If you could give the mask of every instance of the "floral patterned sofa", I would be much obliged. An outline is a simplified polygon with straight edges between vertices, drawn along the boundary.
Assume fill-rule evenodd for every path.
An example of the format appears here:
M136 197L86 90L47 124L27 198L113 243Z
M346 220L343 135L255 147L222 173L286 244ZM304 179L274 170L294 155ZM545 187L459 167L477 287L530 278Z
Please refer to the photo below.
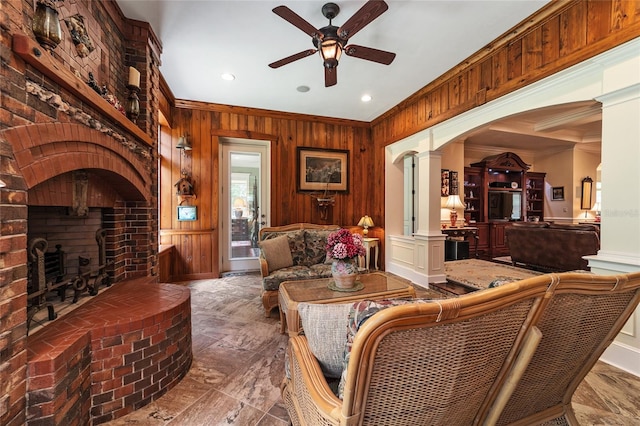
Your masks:
M305 223L296 223L289 225L262 228L259 233L260 255L259 259L262 278L262 300L265 311L265 316L269 316L271 311L278 305L278 290L281 283L285 281L326 278L331 276L331 263L325 263L327 235L341 227L337 225L320 225Z

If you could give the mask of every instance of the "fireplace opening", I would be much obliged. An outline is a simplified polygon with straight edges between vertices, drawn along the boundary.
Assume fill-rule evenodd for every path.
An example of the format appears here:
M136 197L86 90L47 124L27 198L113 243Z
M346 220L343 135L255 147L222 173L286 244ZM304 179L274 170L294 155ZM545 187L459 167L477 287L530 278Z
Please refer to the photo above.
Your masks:
M113 281L113 259L107 257L107 231L104 227L103 208L87 208L82 217L77 215L67 207L47 206L29 206L28 211L28 288L27 325L29 332L35 331L47 323L71 311L85 302L89 297L94 296L111 285Z

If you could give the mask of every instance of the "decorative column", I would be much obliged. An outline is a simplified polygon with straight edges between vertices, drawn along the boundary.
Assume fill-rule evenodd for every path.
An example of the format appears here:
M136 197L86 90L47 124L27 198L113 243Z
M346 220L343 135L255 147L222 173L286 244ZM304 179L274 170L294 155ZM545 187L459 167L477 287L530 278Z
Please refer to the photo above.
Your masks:
M418 161L418 170L417 181L425 184L418 186L417 226L417 230L414 236L415 240L414 265L416 272L426 276L428 283L445 282L444 265L444 243L446 236L442 233L440 221L441 211L440 183L441 165L441 152L433 151L425 151L417 155Z
M602 155L601 246L597 255L587 257L592 271L601 274L611 274L636 271L640 271L640 193L638 189L640 182L640 169L637 162L640 156L640 81L640 55L604 69L602 81L603 94L596 99L602 103ZM601 359L640 376L640 307L634 313L610 347L606 350Z

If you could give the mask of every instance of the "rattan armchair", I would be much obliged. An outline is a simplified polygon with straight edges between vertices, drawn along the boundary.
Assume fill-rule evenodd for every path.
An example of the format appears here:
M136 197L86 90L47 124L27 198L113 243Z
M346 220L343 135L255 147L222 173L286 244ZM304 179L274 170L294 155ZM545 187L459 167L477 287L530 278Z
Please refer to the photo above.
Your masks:
M342 401L332 392L304 336L291 337L288 348L289 372L282 385L283 399L293 425L459 425L507 423L519 421L526 425L558 418L559 423L576 423L569 401L577 386L622 327L640 301L640 273L608 277L569 273L544 275L451 299L391 307L377 313L364 323L355 336L344 382L344 396Z
M498 425L511 424L529 425L536 424L561 425L577 425L578 423L571 405L572 396L584 378L618 334L638 305L640 298L640 272L616 277L607 277L585 274L566 273L559 275L560 279L554 280L550 291L554 296L544 301L535 322L542 335L542 339L508 400L497 421Z

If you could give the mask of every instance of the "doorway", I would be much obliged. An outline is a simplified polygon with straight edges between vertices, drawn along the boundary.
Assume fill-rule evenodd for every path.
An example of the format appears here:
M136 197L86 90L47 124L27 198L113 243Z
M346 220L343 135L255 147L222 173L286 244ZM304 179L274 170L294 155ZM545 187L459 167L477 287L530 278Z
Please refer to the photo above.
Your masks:
M220 240L221 256L221 272L230 272L253 271L259 270L259 260L258 233L261 228L269 223L268 214L270 210L269 201L269 142L231 138L220 138L221 154L220 200L221 224Z

